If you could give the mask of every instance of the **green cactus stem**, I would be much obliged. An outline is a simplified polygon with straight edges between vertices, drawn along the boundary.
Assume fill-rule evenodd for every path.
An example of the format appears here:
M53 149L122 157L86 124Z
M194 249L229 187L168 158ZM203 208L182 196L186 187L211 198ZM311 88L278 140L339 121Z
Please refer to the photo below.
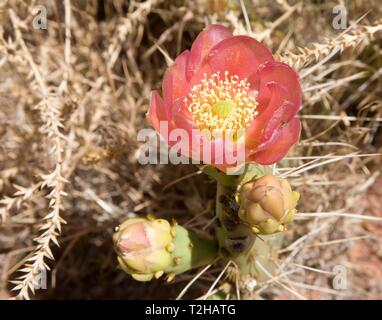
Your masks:
M261 284L265 280L269 279L269 275L273 275L276 269L277 251L281 246L283 238L283 233L281 232L269 235L258 235L253 232L252 228L241 220L238 215L239 205L236 201L236 194L240 186L252 180L254 177L272 173L272 168L253 164L248 164L243 174L236 180L236 185L221 184L218 180L216 200L216 215L218 219L218 225L216 231L217 239L220 247L221 253L227 260L231 260L238 266L240 282L244 283L249 279L256 279L257 284ZM251 297L252 292L244 292L246 297Z
M218 250L217 243L213 240L202 238L189 230L179 225L177 225L172 228L175 235L173 239L174 249L171 253L173 260L173 264L167 268L165 272L169 272L177 274L202 266L210 264L217 258Z

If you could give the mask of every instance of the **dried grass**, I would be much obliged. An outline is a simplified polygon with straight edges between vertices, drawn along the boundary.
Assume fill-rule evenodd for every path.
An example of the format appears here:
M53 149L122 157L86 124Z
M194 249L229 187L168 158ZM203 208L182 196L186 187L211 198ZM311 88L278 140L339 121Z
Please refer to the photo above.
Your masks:
M304 90L304 105L300 115L303 123L302 140L282 163L279 172L288 177L301 194L300 215L289 231L281 255L279 272L256 291L258 299L308 299L379 298L382 293L382 280L359 267L353 243L362 242L374 255L373 264L381 260L381 239L365 222L378 226L380 218L370 207L367 195L380 175L382 135L381 84L382 61L380 8L377 1L346 1L351 27L345 32L331 28L332 9L336 2L298 1L230 1L226 10L219 1L122 1L0 1L0 218L0 297L9 297L13 288L18 298L29 298L37 269L50 269L48 290L37 291L37 298L174 298L178 296L207 298L225 283L224 267L218 263L201 273L197 270L177 277L163 289L163 282L156 281L147 285L134 282L117 268L110 238L114 225L126 217L153 212L162 217L172 217L205 234L213 232L212 213L215 186L196 167L189 165L139 165L135 159L139 145L136 139L136 131L147 126L144 118L151 89L159 87L164 71L178 53L187 48L206 23L219 22L229 26L235 34L250 34L260 39L284 60L299 69ZM48 30L32 29L33 6L44 3L48 11ZM335 290L332 285L334 266L346 266L348 285L346 290ZM233 284L249 287L250 283Z

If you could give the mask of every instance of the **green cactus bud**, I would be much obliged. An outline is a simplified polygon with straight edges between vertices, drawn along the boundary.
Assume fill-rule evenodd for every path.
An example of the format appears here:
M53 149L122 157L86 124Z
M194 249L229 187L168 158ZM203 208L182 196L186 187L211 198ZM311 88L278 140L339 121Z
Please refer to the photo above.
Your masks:
M154 278L159 278L165 273L174 275L208 263L215 259L217 254L217 246L215 242L210 240L201 238L179 225L171 225L167 220L151 218L132 218L127 220L117 227L113 238L115 249L118 255L118 260L120 267L138 281L149 281Z
M277 178L271 175L265 175L260 177L256 177L243 185L240 190L239 199L240 204L239 217L252 228L255 233L269 234L285 230L285 225L292 221L296 212L296 207L299 197L299 193L292 190L287 180Z
M118 227L113 237L115 248L118 254L118 260L122 269L133 276L136 280L143 281L148 281L152 279L156 273L163 271L171 264L172 260L171 254L166 248L172 244L171 227L167 220L159 219L151 220L144 218L135 218L127 220Z

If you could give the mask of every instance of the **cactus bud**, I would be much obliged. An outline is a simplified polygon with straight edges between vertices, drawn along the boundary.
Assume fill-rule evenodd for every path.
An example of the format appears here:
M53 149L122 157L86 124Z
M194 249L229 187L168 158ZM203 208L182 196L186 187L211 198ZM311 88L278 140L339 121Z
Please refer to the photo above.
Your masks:
M134 218L128 219L116 228L113 238L115 249L118 255L118 261L121 268L136 280L141 281L149 281L154 278L159 278L166 272L171 279L177 274L212 262L217 257L217 246L215 241L198 237L190 231L179 225L175 224L171 225L167 220L149 217L147 218Z
M168 248L172 247L171 227L167 220L160 219L133 218L129 219L119 226L113 238L116 250L118 254L118 261L123 270L132 275L133 278L140 281L149 281L155 276L157 277L162 274L167 267L172 264L172 258Z
M296 212L296 207L299 197L299 193L292 190L287 180L277 178L271 175L265 175L259 178L255 178L241 187L240 194L240 204L239 217L246 223L251 226L256 233L269 234L284 230L284 226L292 221Z

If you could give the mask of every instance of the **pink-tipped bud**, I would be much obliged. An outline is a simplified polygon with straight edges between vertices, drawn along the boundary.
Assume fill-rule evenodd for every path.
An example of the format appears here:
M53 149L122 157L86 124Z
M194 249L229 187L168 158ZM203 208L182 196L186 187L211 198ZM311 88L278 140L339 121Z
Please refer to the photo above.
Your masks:
M299 197L299 193L292 190L287 180L277 178L271 175L265 175L249 182L243 185L240 191L240 204L239 217L246 223L252 227L254 231L258 233L269 234L284 230L284 226L292 221L296 212L296 207Z
M141 281L149 281L156 275L161 275L168 266L172 264L172 260L170 252L172 247L172 238L171 227L168 221L161 219L133 218L126 221L117 227L113 239L116 251L118 254L118 260L123 270L132 275L134 279Z

